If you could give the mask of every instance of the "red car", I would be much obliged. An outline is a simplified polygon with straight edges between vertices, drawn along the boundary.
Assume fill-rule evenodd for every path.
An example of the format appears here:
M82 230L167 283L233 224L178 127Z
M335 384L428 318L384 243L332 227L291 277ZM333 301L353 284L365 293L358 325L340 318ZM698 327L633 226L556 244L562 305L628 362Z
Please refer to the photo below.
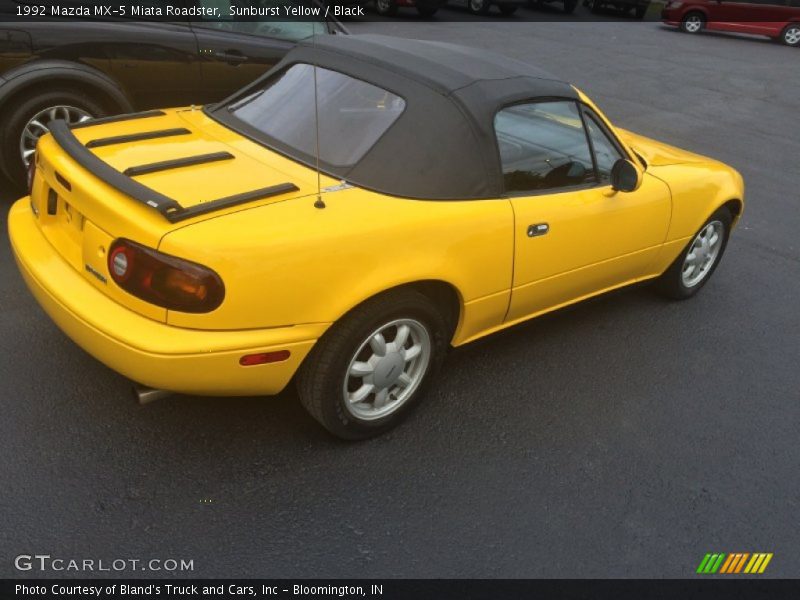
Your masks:
M678 26L686 33L697 33L704 29L736 32L768 36L790 46L800 46L800 0L668 0L662 12L662 20L669 25Z

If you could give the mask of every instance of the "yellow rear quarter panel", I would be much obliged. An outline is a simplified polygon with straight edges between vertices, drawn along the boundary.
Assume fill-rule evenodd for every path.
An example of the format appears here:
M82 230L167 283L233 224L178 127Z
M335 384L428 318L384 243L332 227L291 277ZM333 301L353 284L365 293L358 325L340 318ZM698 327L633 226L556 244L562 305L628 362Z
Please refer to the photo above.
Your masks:
M508 201L500 199L464 201L421 201L390 197L355 188L324 195L325 209L314 208L314 195L207 220L172 232L163 239L159 250L193 259L216 270L226 286L225 302L211 314L199 315L169 312L167 322L174 326L211 329L233 329L335 321L346 312L373 295L405 283L437 279L455 287L462 303L482 304L478 300L500 295L490 319L496 325L502 320L511 283L513 259L513 213Z

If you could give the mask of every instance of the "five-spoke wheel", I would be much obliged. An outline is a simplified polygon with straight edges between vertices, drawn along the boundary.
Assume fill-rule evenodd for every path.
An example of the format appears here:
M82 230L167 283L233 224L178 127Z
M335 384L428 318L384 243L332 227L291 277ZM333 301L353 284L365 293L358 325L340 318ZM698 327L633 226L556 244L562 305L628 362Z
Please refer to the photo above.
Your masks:
M800 23L792 23L785 28L781 34L780 40L783 44L795 47L800 46Z
M681 30L687 33L698 33L704 28L706 19L703 14L699 12L691 12L684 16L681 22Z

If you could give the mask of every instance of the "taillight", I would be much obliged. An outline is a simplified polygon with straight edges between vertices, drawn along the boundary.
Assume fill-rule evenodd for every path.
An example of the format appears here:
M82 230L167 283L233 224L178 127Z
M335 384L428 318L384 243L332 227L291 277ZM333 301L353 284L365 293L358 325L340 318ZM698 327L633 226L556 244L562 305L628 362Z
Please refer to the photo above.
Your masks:
M220 305L224 297L224 285L219 276L212 270L201 265L151 249L126 239L120 238L113 243L108 254L108 269L112 279L123 289L142 300L173 310L194 313L210 312Z
M27 186L29 195L32 194L34 178L35 178L36 163L37 156L35 152L31 157L30 162L28 166L27 177Z

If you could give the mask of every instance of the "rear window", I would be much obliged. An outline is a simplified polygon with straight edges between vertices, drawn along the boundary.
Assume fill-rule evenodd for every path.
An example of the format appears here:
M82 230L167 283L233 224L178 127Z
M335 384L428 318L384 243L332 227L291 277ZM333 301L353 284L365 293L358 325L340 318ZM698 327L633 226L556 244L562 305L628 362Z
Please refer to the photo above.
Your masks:
M228 111L239 120L264 135L268 142L272 140L308 156L316 156L317 130L315 111L314 69L316 68L316 80L318 108L319 150L320 162L337 167L348 167L357 163L399 117L405 108L405 101L389 91L338 72L306 64L296 64L266 82L264 86L228 106Z

